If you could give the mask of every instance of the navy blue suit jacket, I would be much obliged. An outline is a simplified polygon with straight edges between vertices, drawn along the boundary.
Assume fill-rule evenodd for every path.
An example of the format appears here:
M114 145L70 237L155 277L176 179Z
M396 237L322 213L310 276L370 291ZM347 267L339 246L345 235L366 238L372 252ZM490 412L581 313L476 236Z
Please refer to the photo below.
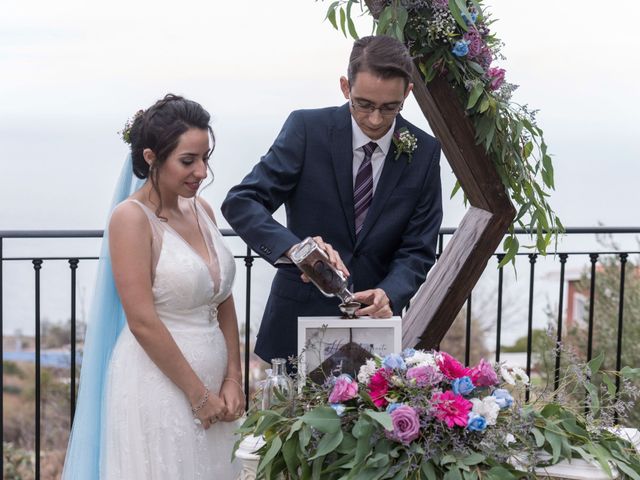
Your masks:
M379 287L386 292L395 315L399 314L423 282L435 259L435 250L442 217L440 173L439 169L440 145L435 139L397 115L395 130L405 127L417 138L417 147L410 162L407 153L395 160L395 145L391 144L373 199L360 234L356 237L354 224L352 127L350 110L346 104L340 107L295 111L290 115L269 151L239 185L231 189L222 205L222 213L239 236L256 252L273 264L292 246L306 237L319 235L337 250L350 272L353 292ZM297 317L302 316L339 315L338 298L325 298L314 285L302 283L298 267L278 265L258 335L255 352L265 360L297 354ZM287 228L274 220L271 214L284 203L286 210Z

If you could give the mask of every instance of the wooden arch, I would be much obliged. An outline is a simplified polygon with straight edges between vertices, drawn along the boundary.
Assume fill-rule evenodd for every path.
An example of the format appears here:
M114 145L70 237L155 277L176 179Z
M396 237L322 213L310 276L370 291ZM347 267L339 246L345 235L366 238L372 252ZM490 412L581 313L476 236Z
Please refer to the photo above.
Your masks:
M513 220L516 213L493 163L482 146L476 144L474 127L465 113L456 93L445 79L438 77L426 84L416 64L413 74L414 95L432 130L441 143L443 151L468 200L470 207L449 243L432 269L425 283L413 300L409 309L403 319L403 347L436 348L452 324ZM384 2L373 0L365 0L373 16L377 18L384 6Z

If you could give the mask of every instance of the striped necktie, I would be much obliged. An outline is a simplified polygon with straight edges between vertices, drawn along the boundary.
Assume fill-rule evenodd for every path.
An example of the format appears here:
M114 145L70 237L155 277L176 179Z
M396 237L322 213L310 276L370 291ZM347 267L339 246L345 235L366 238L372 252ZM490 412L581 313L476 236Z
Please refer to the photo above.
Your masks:
M371 203L373 195L373 172L371 162L372 155L377 147L376 142L370 142L362 147L365 155L364 159L357 172L354 190L355 231L358 236L363 226L366 215Z

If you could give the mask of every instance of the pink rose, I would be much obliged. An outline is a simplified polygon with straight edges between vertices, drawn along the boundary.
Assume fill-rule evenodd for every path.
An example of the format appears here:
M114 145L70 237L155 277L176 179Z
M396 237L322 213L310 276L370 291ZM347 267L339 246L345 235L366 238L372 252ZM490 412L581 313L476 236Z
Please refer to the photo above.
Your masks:
M329 403L341 403L356 397L358 393L358 386L356 382L347 375L341 375L337 379L329 396Z
M378 407L384 408L389 403L385 398L388 391L388 381L387 381L385 369L381 368L376 371L369 381L368 390L374 404Z
M432 400L434 415L438 420L443 421L450 429L455 425L463 427L467 427L468 418L468 414L472 409L473 403L460 395L456 395L451 391L447 391L443 393L438 392L433 395Z
M497 375L493 366L488 362L484 359L481 359L478 365L471 370L470 376L474 385L478 387L485 387L497 385L499 382Z
M393 410L391 414L393 427L393 432L387 435L391 438L402 443L407 444L419 437L420 431L420 426L419 415L411 406L403 405Z
M445 352L440 352L437 356L437 364L440 370L447 378L452 379L460 378L466 376L470 376L471 369L465 367L452 356Z
M493 67L488 69L487 74L490 80L489 88L492 90L498 90L504 82L505 76L505 70L501 68Z
M407 372L406 375L408 379L415 379L417 386L422 387L426 387L433 386L439 383L444 378L442 374L435 368L431 366L419 366L410 368Z

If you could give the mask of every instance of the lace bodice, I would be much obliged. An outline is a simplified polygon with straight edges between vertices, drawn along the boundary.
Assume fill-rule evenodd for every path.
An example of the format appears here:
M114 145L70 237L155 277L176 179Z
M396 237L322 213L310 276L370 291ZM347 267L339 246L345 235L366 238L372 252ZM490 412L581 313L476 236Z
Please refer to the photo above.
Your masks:
M143 209L149 220L152 232L152 251L153 293L156 310L160 318L167 326L176 328L200 325L205 326L217 320L217 307L230 295L235 273L235 265L233 256L222 240L222 235L217 227L197 201L195 206L185 198L180 202L189 202L188 208L196 214L207 248L209 263L176 231L166 222L161 220L148 207L136 200L131 200Z

